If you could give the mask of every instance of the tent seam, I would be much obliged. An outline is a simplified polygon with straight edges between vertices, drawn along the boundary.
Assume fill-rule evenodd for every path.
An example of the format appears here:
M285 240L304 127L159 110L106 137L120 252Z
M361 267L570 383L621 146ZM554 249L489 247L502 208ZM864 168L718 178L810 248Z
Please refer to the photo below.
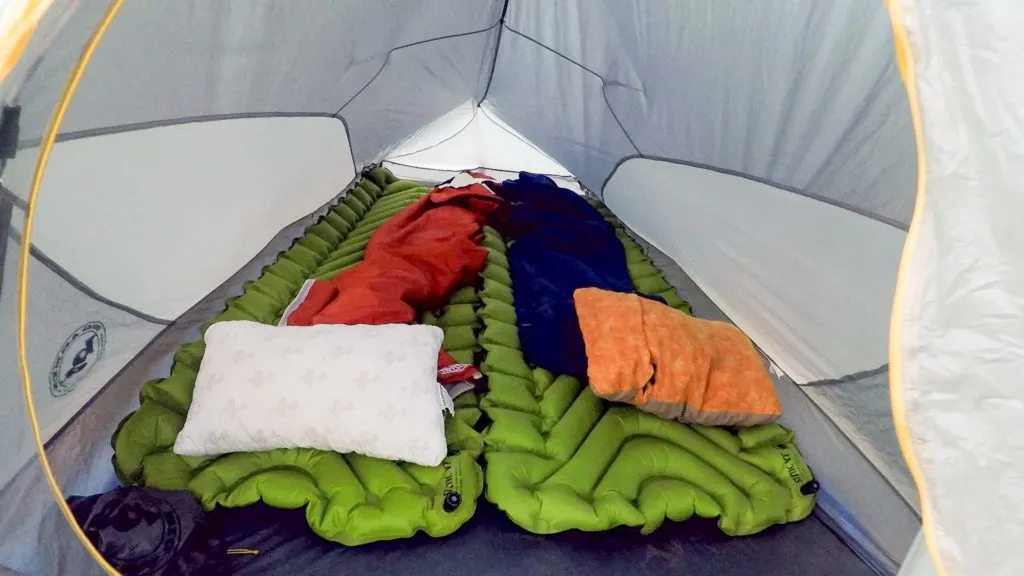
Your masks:
M340 115L343 110L356 99L379 77L386 67L393 53L399 50L433 42L479 34L489 31L500 25L500 21L492 24L485 28L473 31L459 33L426 39L394 47L388 50L380 67L374 75L332 115L336 116Z
M172 126L237 119L309 117L335 118L341 121L345 125L344 119L329 112L245 112L201 115L169 119L152 120L99 128L94 128L62 133L54 141L58 143L94 137L124 133L142 130ZM41 143L41 137L23 140L18 143L18 150L36 147Z
M122 311L148 323L163 325L173 324L173 320L169 320L151 315L106 297L100 294L57 263L33 244L30 244L29 249L31 256L80 292L93 300ZM18 242L22 242L22 235L13 228L9 228L6 236Z
M139 122L109 127L89 129L61 134L55 139L55 143L108 135L118 134L155 128L235 119L311 117L336 119L342 123L345 133L354 172L359 172L359 168L356 163L349 126L345 118L339 115L325 112L243 112L235 113L216 114ZM37 146L41 143L42 137L18 142L17 148L20 150ZM28 204L12 193L16 206L25 210ZM0 192L11 192L3 188Z
M818 401L804 390L805 384L799 384L780 368L779 370L811 404L813 408L825 416L828 425L841 434L868 466L878 474L894 495L904 502L919 518L920 515L911 503L882 470L861 448L850 433L843 429ZM676 264L679 268L700 292L704 294L731 324L742 330L730 315L726 313L706 289L679 264L657 245L648 241L648 245L654 247L664 256ZM751 339L751 343L755 348L760 356L777 367L778 365L764 349ZM634 229L626 222L620 219L628 236L635 238L645 238ZM888 369L888 363L879 368L849 375L863 375L883 369ZM679 289L666 278L666 282L675 290Z
M847 374L836 378L817 380L797 385L800 386L815 387L842 384L853 382L885 373L889 370L888 362L876 368Z
M212 295L223 288L238 272L251 265L266 249L272 245L279 235L289 228L311 217L315 220L320 219L317 215L326 211L350 193L361 178L358 172L349 183L335 196L312 212L299 218L283 227L251 258L233 274L191 306L176 319L169 323L148 342L130 359L102 386L96 391L90 399L69 418L65 424L58 429L44 445L49 448L84 411L92 404L119 378L159 339L183 317L198 307Z
M459 172L469 170L489 170L501 172L516 172L512 170L483 166L478 166L462 169L452 169L432 168L428 166L422 166L405 163L397 162L391 160L385 159L383 163L412 168L445 172ZM551 178L557 178L575 182L579 182L576 178L570 174L569 176L550 173L538 173Z
M831 205L907 232L908 226L897 220L853 206L849 204L804 190L738 171L679 159L644 154L628 132L616 113L607 96L607 87L614 84L605 79L601 74L537 40L505 24L504 25L509 31L566 60L601 80L602 84L602 96L609 111L625 137L637 153L620 159L606 177L600 188L598 197L603 199L605 187L620 166L626 161L638 158L675 163L709 170L750 180Z
M471 126L476 117L479 106L473 106L473 110L470 119L467 123L454 133L440 141L420 149L395 156L390 156L390 158L400 158L420 153L434 148L452 140Z
M8 234L13 214L13 204L6 198L0 195L0 298L2 298L4 281Z
M503 8L497 25L499 25L492 56L490 69L484 91L478 101L478 107L486 98L489 92L493 79L504 29L507 27L505 23L510 0L504 0Z
M603 197L605 188L620 167L628 161L638 159L669 163L697 168L741 178L762 184L806 198L833 206L906 232L908 227L899 221L856 207L834 199L822 196L764 178L729 169L692 161L660 156L638 154L623 157L615 164L601 185L601 196Z
M608 110L625 137L630 144L639 155L643 156L643 154L622 123L608 99L607 92L607 87L612 84L608 81L600 74L569 57L537 40L505 24L504 27L513 33L562 58L598 78L602 84L602 96ZM602 199L603 197L603 188L602 190Z
M12 191L2 184L0 184L0 201L8 202L17 208L23 211L27 210L27 202L12 192Z

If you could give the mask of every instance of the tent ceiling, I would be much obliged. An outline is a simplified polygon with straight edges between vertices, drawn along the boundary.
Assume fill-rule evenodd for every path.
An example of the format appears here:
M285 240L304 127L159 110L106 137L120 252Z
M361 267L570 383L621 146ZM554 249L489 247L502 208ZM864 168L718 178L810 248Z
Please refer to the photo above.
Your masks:
M913 136L905 94L893 56L891 31L883 3L801 1L776 3L685 2L625 3L614 0L563 1L517 0L510 4L489 100L500 116L573 172L586 186L598 191L620 158L636 154L681 160L741 174L787 189L791 188L901 227L910 220L916 174Z
M224 115L305 113L342 115L348 124L356 163L378 161L397 142L466 101L486 98L497 117L538 145L593 190L600 190L622 159L631 156L673 159L734 173L835 204L903 228L910 218L916 165L906 99L893 58L890 26L882 3L800 1L736 6L723 2L623 3L612 0L548 2L537 0L453 0L362 2L354 0L275 3L140 0L123 4L77 92L62 129L63 133ZM107 1L83 0L55 38L52 33L67 7L57 1L27 52L30 63L47 42L53 46L30 74L21 65L11 82L24 81L22 137L31 140L40 134L67 72Z

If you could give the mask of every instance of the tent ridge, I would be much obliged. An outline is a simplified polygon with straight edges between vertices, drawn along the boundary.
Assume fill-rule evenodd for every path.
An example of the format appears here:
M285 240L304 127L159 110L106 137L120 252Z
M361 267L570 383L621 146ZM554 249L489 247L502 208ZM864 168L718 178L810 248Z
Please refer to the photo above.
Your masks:
M399 50L433 42L450 39L469 36L484 33L492 30L501 25L500 20L484 28L472 31L457 33L421 40L398 46L389 49L385 56L384 61L376 73L352 96L336 111L334 115L338 115L361 94L379 77L386 67L392 54Z
M504 0L504 4L498 22L499 26L492 55L491 64L485 88L478 102L483 102L486 98L489 92L493 79L499 51L501 43L503 31L507 26L505 23L506 16L510 0Z
M707 170L752 181L769 186L842 209L906 232L909 227L900 221L830 198L801 189L779 183L769 179L726 168L719 167L708 164L668 157L638 153L639 154L625 156L620 159L605 178L601 186L601 195L603 196L605 188L620 167L628 161L636 159L642 159L681 165Z

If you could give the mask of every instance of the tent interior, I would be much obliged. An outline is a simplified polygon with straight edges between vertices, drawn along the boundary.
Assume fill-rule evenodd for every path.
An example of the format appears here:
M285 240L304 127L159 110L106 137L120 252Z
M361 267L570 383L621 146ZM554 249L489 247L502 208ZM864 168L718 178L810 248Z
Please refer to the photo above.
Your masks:
M927 569L919 492L899 446L890 398L890 319L903 247L913 214L919 169L912 113L894 46L893 24L884 2L728 2L488 0L258 2L51 0L0 89L17 150L4 164L0 204L0 381L8 398L22 397L21 340L35 414L18 401L0 402L0 574L102 573L49 488L50 472L64 497L101 494L123 484L112 465L120 426L139 408L142 383L169 377L181 345L201 339L201 330L298 240L356 193L372 168L387 168L390 179L434 186L472 169L504 182L526 172L544 175L604 210L698 317L729 322L744 331L762 355L783 408L781 419L818 484L814 511L807 518L753 535L726 537L706 518L667 523L644 537L633 524L604 534L575 531L539 536L517 526L482 495L475 516L444 539L421 536L352 547L322 539L308 530L302 512L262 504L236 508L218 521L220 556L204 560L231 573L497 573L895 574ZM60 374L85 330L103 331L101 344L71 378ZM46 466L41 466L33 426L45 446Z

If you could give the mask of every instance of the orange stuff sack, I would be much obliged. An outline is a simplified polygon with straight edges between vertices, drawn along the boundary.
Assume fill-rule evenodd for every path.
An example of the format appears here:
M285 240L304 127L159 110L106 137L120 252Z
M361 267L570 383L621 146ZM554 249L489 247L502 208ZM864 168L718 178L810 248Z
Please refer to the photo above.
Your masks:
M596 395L609 400L632 403L642 410L685 423L712 426L750 426L775 421L781 414L781 406L763 361L748 338L732 324L695 318L658 302L632 294L617 293L593 288L585 288L574 291L574 300L587 355L589 385Z

